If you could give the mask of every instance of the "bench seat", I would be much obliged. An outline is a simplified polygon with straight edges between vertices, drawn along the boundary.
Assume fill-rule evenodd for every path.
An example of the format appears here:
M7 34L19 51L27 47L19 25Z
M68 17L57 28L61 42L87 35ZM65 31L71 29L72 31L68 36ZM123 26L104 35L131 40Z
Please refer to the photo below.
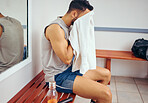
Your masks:
M96 52L96 57L105 58L115 59L119 59L132 60L146 61L147 60L135 57L131 51L123 51L109 50L101 50L97 49Z
M106 58L106 68L110 70L111 70L111 59L116 59L131 60L143 61L147 61L147 60L135 57L131 51L124 51L110 50L103 50L97 49L96 52L96 57L99 58Z
M37 76L33 79L22 89L12 98L7 102L10 103L47 103L46 93L47 93L49 89L46 84L44 77L44 74L42 70ZM73 101L68 103L73 103L76 95L75 94L71 94L63 93L58 92L58 101L60 97L60 101L61 101L69 97L72 97L73 99Z

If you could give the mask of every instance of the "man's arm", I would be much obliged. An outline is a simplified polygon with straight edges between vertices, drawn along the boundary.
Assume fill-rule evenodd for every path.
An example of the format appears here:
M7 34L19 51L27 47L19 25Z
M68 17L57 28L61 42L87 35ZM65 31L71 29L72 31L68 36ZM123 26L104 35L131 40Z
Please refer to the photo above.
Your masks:
M73 54L73 50L71 46L72 45L68 45L68 42L65 38L65 34L63 29L61 29L61 28L58 24L54 24L50 26L46 29L46 34L45 32L46 37L51 43L53 49L57 56L66 64L70 64L71 60L72 62Z
M0 27L0 37L1 37L3 30L1 24Z

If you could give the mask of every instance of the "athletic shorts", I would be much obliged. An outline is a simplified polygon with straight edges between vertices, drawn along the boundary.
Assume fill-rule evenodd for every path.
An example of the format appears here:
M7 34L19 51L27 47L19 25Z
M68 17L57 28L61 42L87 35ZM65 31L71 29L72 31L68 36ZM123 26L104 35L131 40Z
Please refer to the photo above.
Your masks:
M79 70L78 70L74 72L72 72L72 67L71 65L68 69L63 72L59 74L55 75L56 86L56 90L59 92L69 93L73 93L73 84L76 77L77 76L81 76L84 74L81 74ZM46 84L49 85L48 81Z

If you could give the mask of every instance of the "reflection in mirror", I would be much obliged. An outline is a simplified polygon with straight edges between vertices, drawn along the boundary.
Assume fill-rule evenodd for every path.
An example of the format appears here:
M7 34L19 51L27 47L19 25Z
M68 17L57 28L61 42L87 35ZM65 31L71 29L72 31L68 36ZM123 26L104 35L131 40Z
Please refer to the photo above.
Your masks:
M28 57L27 48L27 12L27 1L25 0L0 0L0 74L16 64L20 63L22 61Z

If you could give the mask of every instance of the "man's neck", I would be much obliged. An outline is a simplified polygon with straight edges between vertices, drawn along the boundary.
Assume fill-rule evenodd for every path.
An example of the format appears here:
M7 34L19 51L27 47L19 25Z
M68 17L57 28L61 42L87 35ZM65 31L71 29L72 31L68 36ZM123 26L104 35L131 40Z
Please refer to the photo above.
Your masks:
M68 14L65 14L62 18L62 19L69 28L71 25L72 20L71 19Z

